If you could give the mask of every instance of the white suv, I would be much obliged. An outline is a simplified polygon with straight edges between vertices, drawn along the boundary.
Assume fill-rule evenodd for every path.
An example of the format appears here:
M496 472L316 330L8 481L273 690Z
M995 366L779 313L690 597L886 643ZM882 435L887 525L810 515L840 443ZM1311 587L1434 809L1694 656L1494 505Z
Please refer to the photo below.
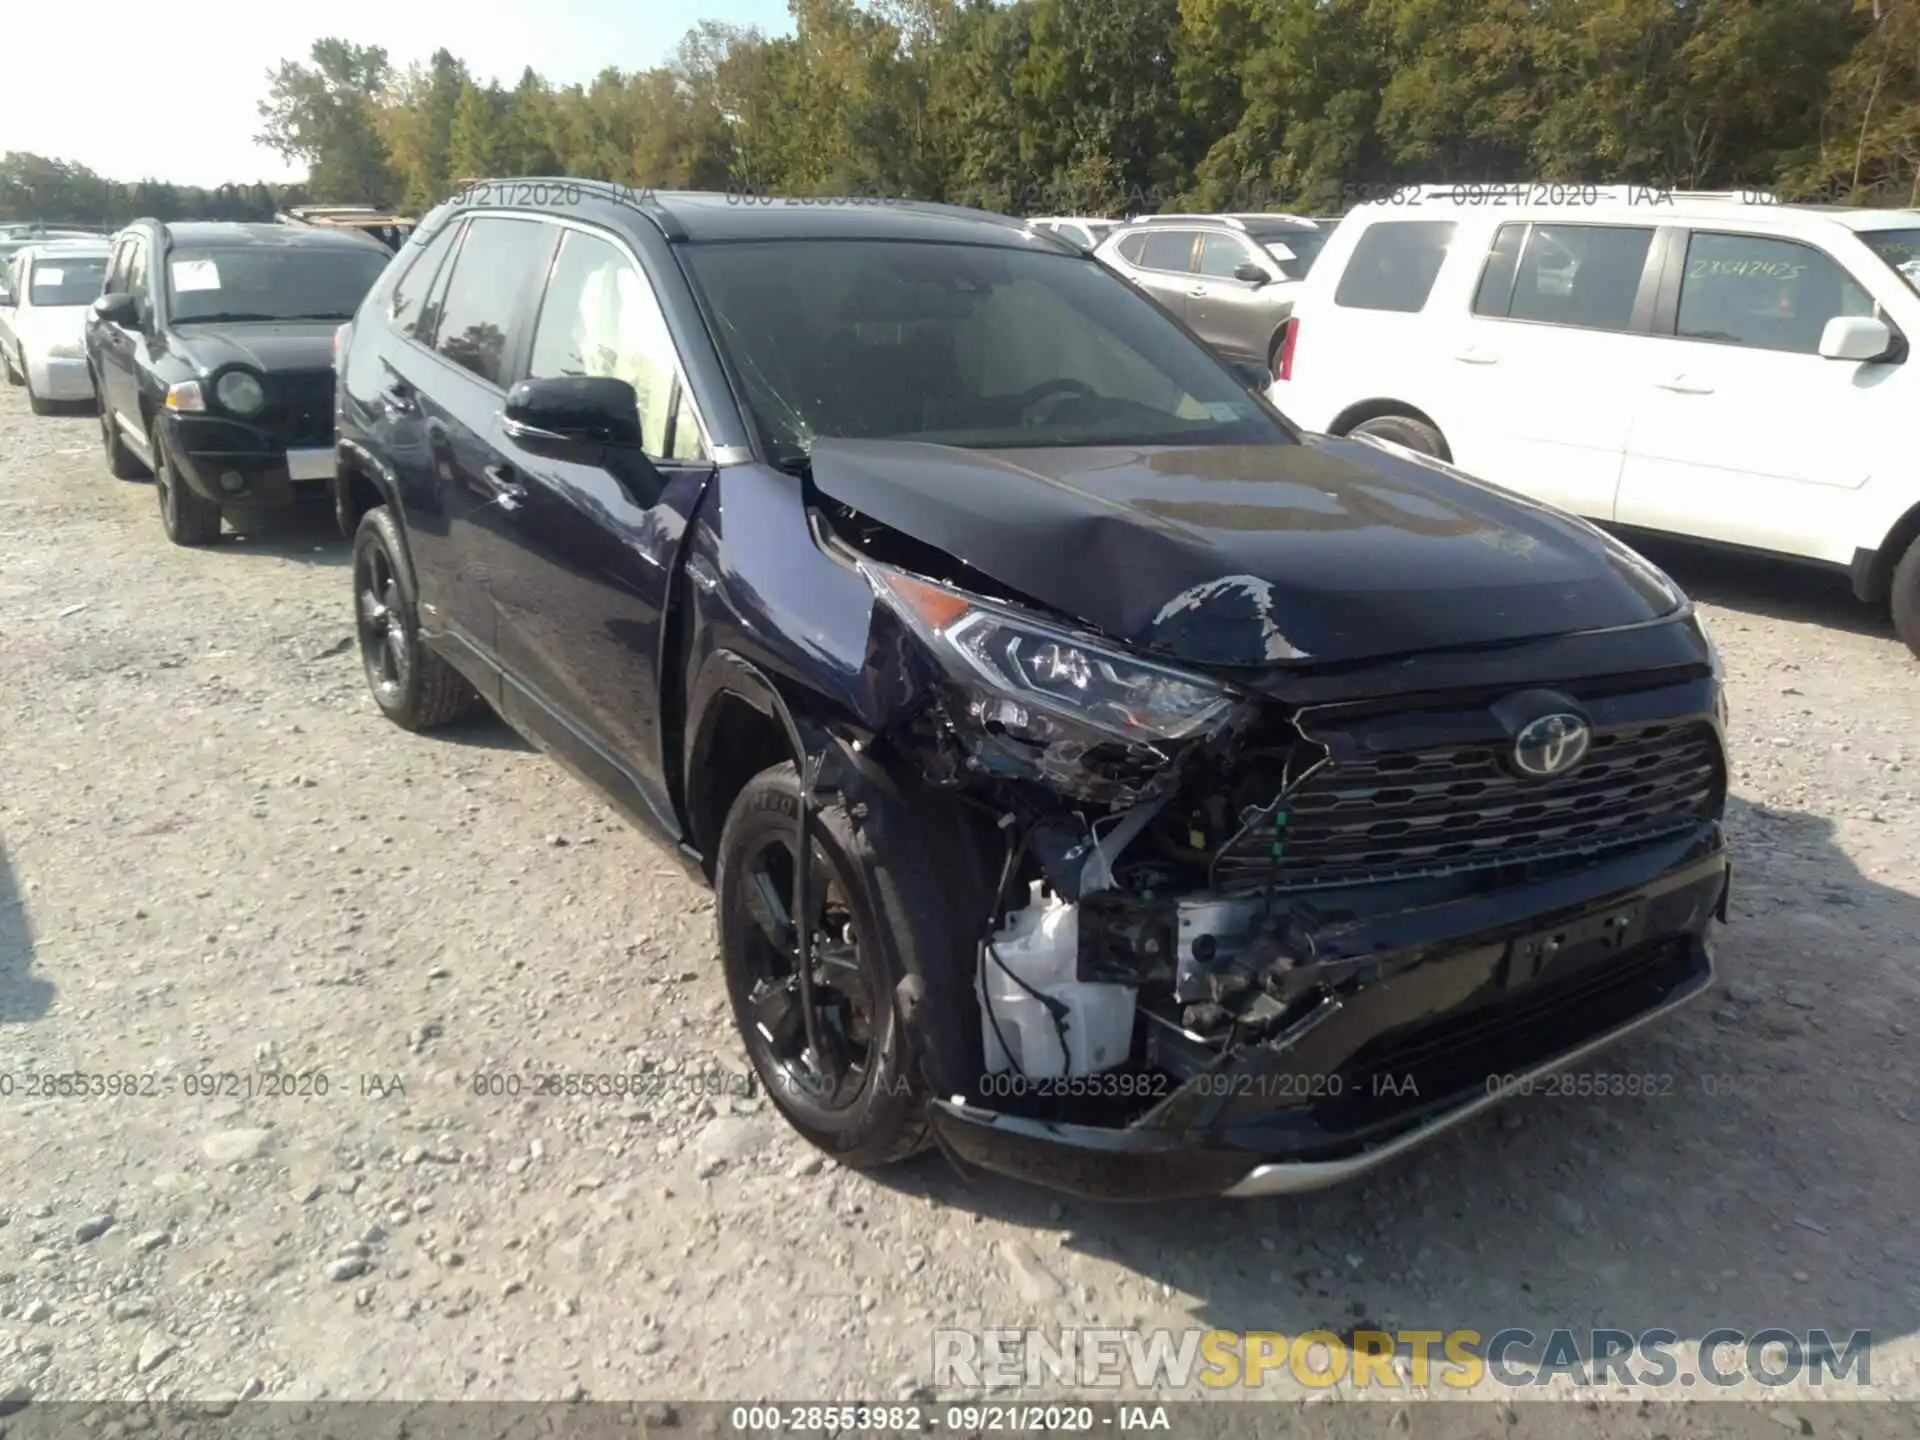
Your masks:
M1269 397L1306 430L1372 436L1436 456L1488 481L1595 520L1809 560L1847 571L1861 600L1890 603L1898 635L1920 656L1920 364L1908 342L1920 334L1920 212L1784 206L1755 197L1708 197L1625 187L1422 187L1358 209L1335 231L1296 297Z

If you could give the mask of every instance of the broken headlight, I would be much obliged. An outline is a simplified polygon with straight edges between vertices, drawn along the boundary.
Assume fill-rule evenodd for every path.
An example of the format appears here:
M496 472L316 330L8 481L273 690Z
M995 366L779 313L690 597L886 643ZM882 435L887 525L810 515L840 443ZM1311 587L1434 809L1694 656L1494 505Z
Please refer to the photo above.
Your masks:
M926 642L952 675L973 694L972 713L982 724L1037 741L1084 738L1088 729L1128 742L1145 744L1191 737L1214 729L1231 711L1236 700L1232 691L1207 677L1153 663L1042 620L1026 612L871 561L860 564L876 593Z

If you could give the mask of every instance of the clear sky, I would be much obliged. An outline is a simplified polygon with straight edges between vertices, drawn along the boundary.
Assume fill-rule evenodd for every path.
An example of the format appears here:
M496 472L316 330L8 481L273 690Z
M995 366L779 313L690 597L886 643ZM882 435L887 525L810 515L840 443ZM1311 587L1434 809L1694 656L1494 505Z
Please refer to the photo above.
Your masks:
M303 177L254 140L269 73L283 58L305 60L313 40L326 35L385 48L398 69L445 45L478 76L512 84L527 64L558 84L586 80L610 64L629 71L663 63L697 20L709 19L785 33L792 27L783 0L444 0L429 5L400 0L246 0L226 5L155 6L148 0L86 0L82 4L19 0L0 29L0 153L15 149L78 162L109 178L131 181L147 177L200 185Z

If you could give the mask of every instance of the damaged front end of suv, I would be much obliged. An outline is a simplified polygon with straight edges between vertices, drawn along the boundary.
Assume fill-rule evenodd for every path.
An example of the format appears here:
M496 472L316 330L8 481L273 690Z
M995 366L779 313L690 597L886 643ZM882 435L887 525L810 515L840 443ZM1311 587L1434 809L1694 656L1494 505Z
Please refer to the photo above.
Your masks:
M1696 995L1710 983L1709 926L1727 910L1723 709L1718 656L1681 594L1639 557L1583 523L1492 491L1443 466L1361 442L1309 439L1299 446L1021 453L820 440L809 469L810 524L821 552L864 577L875 599L867 668L890 694L887 724L866 743L986 817L991 898L971 938L971 1005L931 1004L910 984L898 998L917 1049L940 1056L930 1114L944 1148L965 1161L1083 1194L1123 1199L1312 1189L1366 1170L1493 1104L1526 1076L1564 1068Z

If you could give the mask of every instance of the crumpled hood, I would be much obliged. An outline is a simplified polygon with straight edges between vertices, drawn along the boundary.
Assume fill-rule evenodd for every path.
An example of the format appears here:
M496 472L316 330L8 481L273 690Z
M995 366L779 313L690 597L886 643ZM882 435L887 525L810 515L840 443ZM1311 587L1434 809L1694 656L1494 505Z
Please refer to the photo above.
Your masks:
M258 322L215 325L183 324L175 333L180 352L205 373L230 365L242 364L266 373L331 368L333 335L338 326L333 322L301 322L275 323Z
M1242 666L1341 662L1630 625L1672 613L1683 600L1658 571L1586 523L1478 482L1440 463L1366 442L1314 436L1297 445L969 450L911 442L819 439L811 449L812 481L818 491L1116 639L1197 665Z

